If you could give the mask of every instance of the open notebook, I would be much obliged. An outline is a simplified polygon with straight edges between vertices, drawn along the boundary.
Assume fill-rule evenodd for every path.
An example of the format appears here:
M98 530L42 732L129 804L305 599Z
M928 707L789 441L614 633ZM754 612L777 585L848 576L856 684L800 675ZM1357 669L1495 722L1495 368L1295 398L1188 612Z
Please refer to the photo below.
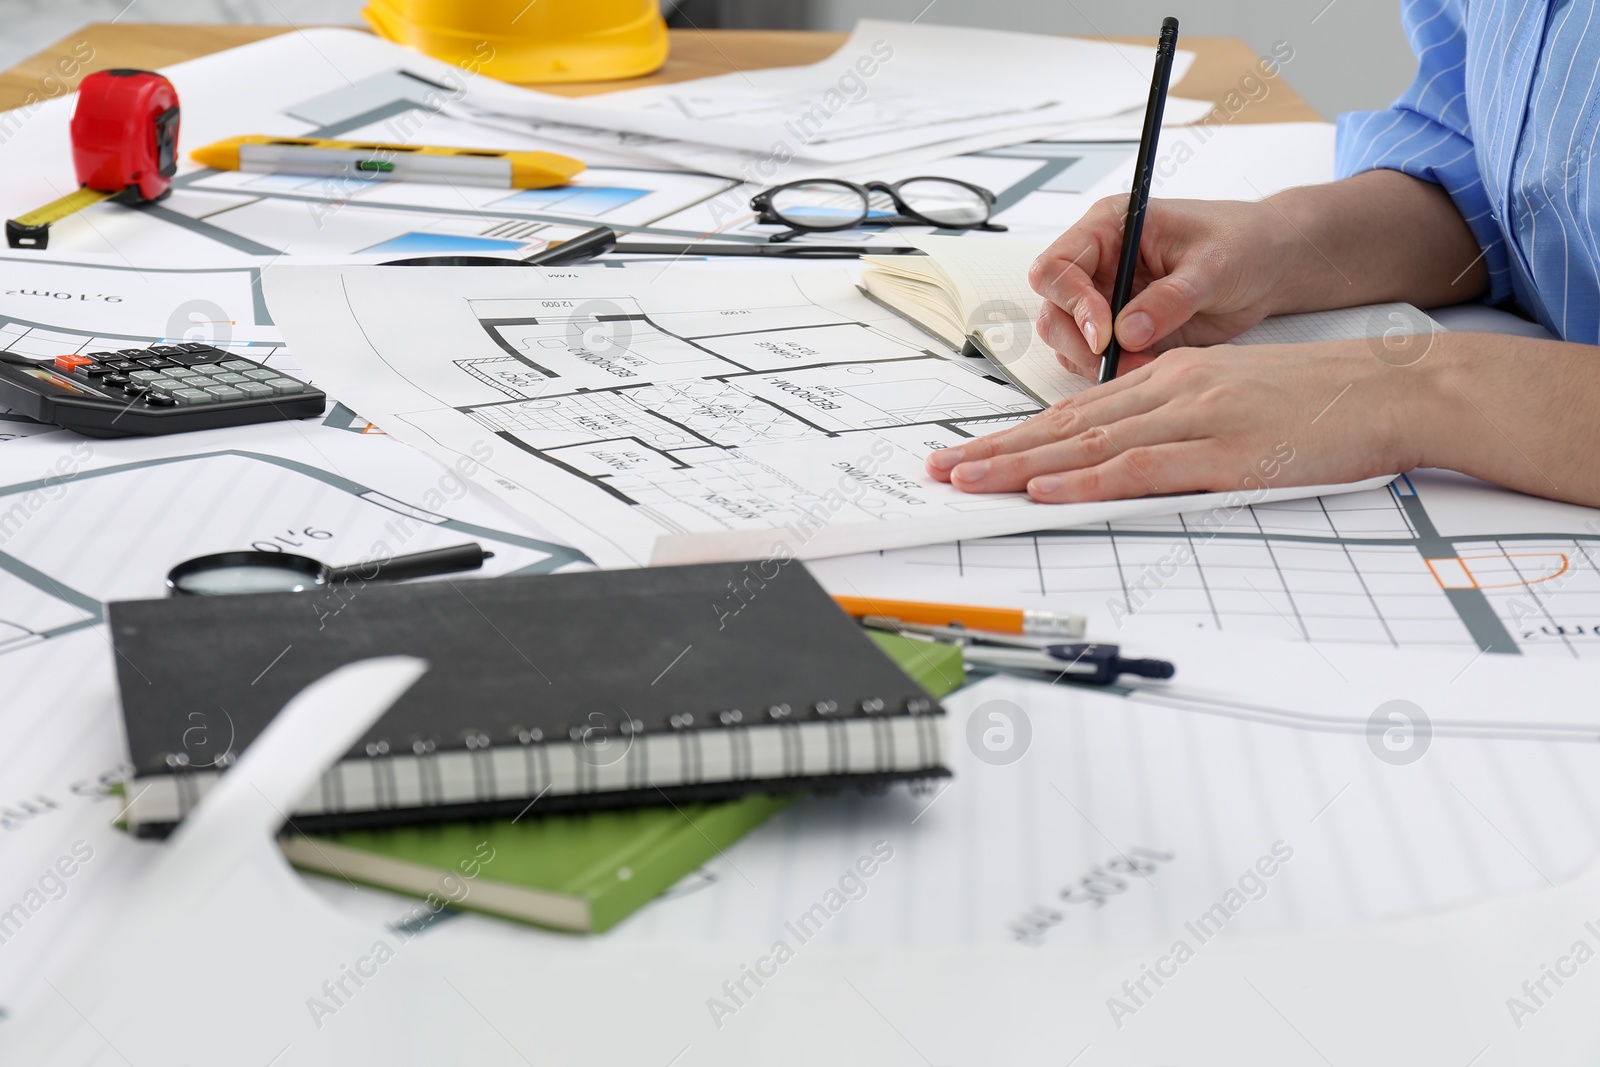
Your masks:
M956 349L985 356L1008 379L1046 406L1088 388L1094 381L1067 370L1033 328L1043 300L1028 287L1028 268L1046 246L1034 242L970 237L917 236L906 239L928 255L866 256L861 285L868 295ZM1444 327L1410 304L1384 304L1269 318L1234 339L1233 344L1293 343L1444 331Z

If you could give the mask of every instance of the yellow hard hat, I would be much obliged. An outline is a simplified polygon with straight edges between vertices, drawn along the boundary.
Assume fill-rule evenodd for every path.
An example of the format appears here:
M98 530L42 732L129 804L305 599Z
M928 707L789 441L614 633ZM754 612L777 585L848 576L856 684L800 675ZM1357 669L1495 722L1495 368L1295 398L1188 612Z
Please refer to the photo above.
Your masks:
M623 79L658 70L668 55L668 34L656 0L370 0L362 15L378 35L426 54L508 82L547 83Z

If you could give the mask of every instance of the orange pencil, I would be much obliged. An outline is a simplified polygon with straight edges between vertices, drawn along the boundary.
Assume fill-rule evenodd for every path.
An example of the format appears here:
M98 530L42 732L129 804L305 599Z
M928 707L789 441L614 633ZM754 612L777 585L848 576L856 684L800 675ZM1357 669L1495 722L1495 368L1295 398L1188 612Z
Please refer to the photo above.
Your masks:
M958 625L969 629L1003 633L1045 636L1078 637L1083 635L1086 625L1085 616L1045 610L980 607L850 596L834 596L835 600L845 612L855 617L880 616L905 622L936 626Z

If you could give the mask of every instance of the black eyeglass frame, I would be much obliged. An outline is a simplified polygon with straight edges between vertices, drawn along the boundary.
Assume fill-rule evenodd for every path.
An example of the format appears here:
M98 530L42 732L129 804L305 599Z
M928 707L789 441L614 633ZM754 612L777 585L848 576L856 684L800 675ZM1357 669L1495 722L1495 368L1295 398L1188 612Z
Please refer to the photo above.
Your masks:
M927 175L908 178L892 183L878 181L861 184L840 179L805 179L781 184L762 191L752 198L750 205L758 214L758 223L790 226L790 231L771 235L769 242L784 242L806 233L839 231L863 225L921 224L941 229L971 230L975 229L991 232L1007 232L1006 225L991 222L996 196L992 191L972 183L940 176ZM862 207L861 214L849 221L827 225L801 225L779 215L772 206L772 197L787 188L816 185L835 185L860 195ZM952 224L927 217L910 208L899 191L902 186L916 181L936 181L956 185L978 194L985 204L987 212L983 222L967 225ZM899 215L868 220L871 214L870 197L874 192L888 195Z

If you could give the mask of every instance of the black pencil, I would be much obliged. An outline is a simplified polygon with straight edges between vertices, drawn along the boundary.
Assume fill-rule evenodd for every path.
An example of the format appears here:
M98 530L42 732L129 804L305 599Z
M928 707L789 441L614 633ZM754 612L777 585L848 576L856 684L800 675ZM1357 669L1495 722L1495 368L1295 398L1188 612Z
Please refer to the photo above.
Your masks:
M1111 300L1112 331L1101 360L1098 382L1103 384L1116 378L1121 350L1115 331L1116 318L1129 300L1138 259L1140 238L1149 198L1152 174L1178 34L1178 20L1168 16L1163 22L1159 37L1156 60L1144 124L1126 216L1119 263Z

